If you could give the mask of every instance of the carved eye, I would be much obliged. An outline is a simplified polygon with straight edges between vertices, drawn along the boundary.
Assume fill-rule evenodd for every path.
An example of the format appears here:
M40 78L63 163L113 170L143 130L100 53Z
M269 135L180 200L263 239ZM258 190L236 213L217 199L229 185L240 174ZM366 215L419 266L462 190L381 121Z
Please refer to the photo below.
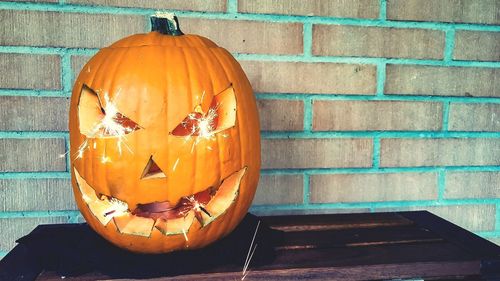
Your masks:
M90 138L97 137L119 137L130 133L141 128L139 125L122 114L119 113L114 103L105 95L105 105L104 108L99 97L96 92L86 85L84 84L82 87L78 105L78 113L80 133Z
M235 126L236 118L236 100L234 90L231 84L231 86L216 95L215 95L207 112L203 112L199 105L183 119L183 121L172 130L171 134L175 136L198 136L207 137L232 127Z

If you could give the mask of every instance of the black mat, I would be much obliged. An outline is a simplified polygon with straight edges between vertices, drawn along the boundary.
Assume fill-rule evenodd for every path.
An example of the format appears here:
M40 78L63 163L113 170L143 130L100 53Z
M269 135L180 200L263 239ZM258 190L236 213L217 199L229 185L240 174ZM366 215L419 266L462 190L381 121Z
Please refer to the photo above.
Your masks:
M137 254L124 250L113 245L99 236L86 224L64 224L39 226L33 232L17 241L23 249L27 250L32 263L39 266L43 270L55 271L62 276L77 276L89 272L99 272L116 278L150 278L162 276L171 276L183 274L193 274L203 272L217 271L230 265L243 267L259 218L248 213L238 227L228 236L205 248L197 250L181 251L165 254ZM274 248L281 240L281 232L271 229L261 222L254 243L258 244L251 263L252 266L270 263L274 257ZM29 266L28 262L25 266Z

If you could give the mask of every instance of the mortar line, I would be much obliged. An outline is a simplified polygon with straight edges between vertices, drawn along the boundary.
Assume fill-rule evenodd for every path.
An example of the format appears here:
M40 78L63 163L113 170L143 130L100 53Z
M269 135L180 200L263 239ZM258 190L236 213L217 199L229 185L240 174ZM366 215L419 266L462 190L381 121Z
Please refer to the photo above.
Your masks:
M312 106L313 101L312 98L307 98L303 101L304 111L304 121L303 119L304 125L304 132L312 132L313 120L313 104Z
M0 131L0 139L17 138L23 139L34 138L64 138L68 136L68 132L56 131Z
M496 172L500 171L500 166L438 166L434 167L430 166L425 166L423 167L383 167L375 168L371 167L367 168L296 168L278 169L280 168L272 169L262 169L260 174L267 175L299 175L306 172L310 175L323 174L373 174L396 173L435 173L444 168L448 171L459 171L466 172L464 171L485 172Z
M382 60L378 63L377 64L377 76L376 80L377 80L376 96L380 97L384 95L384 90L386 78L386 62Z
M445 101L442 105L443 106L442 111L442 130L443 132L447 132L449 129L449 117L450 103L449 101Z
M446 172L444 168L439 168L437 172L438 172L438 202L443 202L444 198L445 188L445 180Z
M303 206L309 206L310 204L310 176L306 171L303 175Z
M72 84L72 76L71 59L71 55L67 53L69 52L64 52L61 57L61 82L63 93L67 93L71 92Z
M303 26L303 45L304 51L303 49L303 54L305 58L309 58L312 57L312 50L313 42L312 44L313 38L313 27L311 23L304 23Z
M387 19L387 0L380 0L379 3L379 19L382 21L386 21Z
M65 152L64 156L66 161L66 172L68 172L68 174L71 170L71 162L70 147L70 143L69 136L65 136Z
M379 169L380 165L380 150L381 148L380 137L376 136L374 136L373 141L373 154L372 165L374 169Z
M347 18L318 16L312 17L305 15L254 14L250 13L238 14L238 19L247 20L254 20L280 22L304 22L326 24L343 24L363 26L374 26L404 28L418 28L444 30L452 26L456 28L467 30L496 31L500 31L500 25L487 25L476 23L458 23L436 22L428 21L424 22L414 21L384 21L379 19ZM0 9L40 11L49 11L75 13L106 14L129 15L148 15L157 11L157 9L149 8L124 7L91 5L69 4L60 5L59 3L32 3L10 2L0 2ZM179 16L197 18L218 19L234 19L234 14L219 12L191 11L183 10L169 9L174 12Z
M445 62L449 62L453 61L453 53L455 45L455 29L453 28L449 28L451 29L446 30L445 35L445 42L444 55L443 57Z
M0 218L27 218L50 217L71 216L79 213L79 211L77 210L55 210L53 211L16 211L0 212Z
M237 14L238 12L238 0L227 0L226 5L226 10L227 14Z
M49 178L64 179L69 179L71 174L67 171L60 171L58 172L0 172L0 179L45 179Z
M314 131L310 132L290 131L262 131L260 136L264 139L295 138L301 139L320 138L320 139L327 138L372 138L376 136L392 138L418 138L422 139L435 138L437 139L442 138L500 138L500 132L475 132L449 131L443 132L445 131Z
M500 234L500 202L498 202L495 207L496 209L496 213L495 230L498 231Z
M409 95L397 95L393 94L381 96L360 94L326 94L304 93L261 93L255 93L257 99L288 99L293 100L311 98L315 100L378 100L401 101L423 101L446 102L475 103L500 103L500 97L465 97L443 96L431 96Z

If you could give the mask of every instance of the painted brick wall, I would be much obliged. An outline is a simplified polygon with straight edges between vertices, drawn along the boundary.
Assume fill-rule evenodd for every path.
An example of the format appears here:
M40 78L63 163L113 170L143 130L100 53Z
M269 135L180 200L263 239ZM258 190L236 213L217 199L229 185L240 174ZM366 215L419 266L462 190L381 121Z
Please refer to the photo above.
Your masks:
M493 241L500 242L500 4L497 0L205 0L141 1L137 0L29 0L0 2L0 224L0 253L5 254L14 244L14 240L41 223L76 222L81 219L73 201L69 182L68 159L57 157L68 149L67 117L69 97L73 79L86 61L99 48L129 34L148 31L149 17L157 8L176 11L186 32L205 35L231 51L244 67L256 92L261 115L263 168L260 186L252 210L257 213L375 212L379 211L427 209Z

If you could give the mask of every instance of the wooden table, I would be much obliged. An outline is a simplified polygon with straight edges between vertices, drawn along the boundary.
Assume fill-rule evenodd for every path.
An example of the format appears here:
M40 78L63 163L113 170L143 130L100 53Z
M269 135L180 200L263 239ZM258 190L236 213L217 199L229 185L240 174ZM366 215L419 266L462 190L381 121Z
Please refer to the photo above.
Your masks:
M250 266L250 271L244 280L385 280L389 279L462 280L500 280L500 247L427 211L407 212L347 214L259 217L262 221L270 227L284 232L281 242L275 246L276 258L270 263L259 266ZM241 266L225 265L196 273L178 276L157 278L152 280L242 280L242 270ZM22 263L26 265L27 254L16 247L0 263L0 271L23 271ZM37 272L25 272L25 277L18 280L29 280L30 276L38 276L37 280L61 280L61 276L39 268ZM104 280L110 278L98 272L92 272L77 277L65 278L65 280Z

